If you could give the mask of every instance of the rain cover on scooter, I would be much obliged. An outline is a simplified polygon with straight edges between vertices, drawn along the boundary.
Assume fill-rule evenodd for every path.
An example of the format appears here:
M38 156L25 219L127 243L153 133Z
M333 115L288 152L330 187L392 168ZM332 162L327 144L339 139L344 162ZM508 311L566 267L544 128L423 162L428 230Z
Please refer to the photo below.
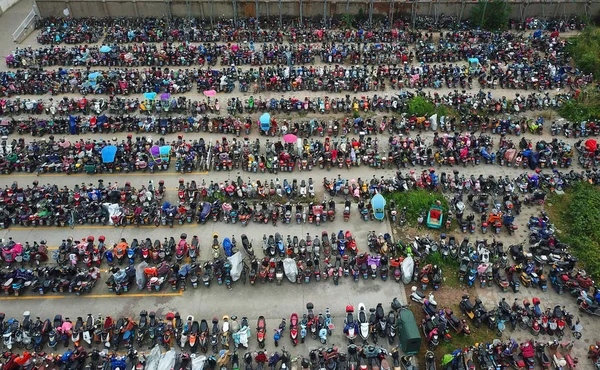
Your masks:
M161 350L159 345L155 345L146 359L146 363L145 370L156 370L158 369L158 365L161 358Z
M227 257L231 257L233 254L233 246L230 239L228 238L224 238L223 242L223 246L225 254Z
M120 206L118 204L104 203L103 202L103 206L107 211L109 215L108 219L109 225L114 225L113 220L112 222L112 217L121 214Z
M238 332L232 333L232 338L237 346L241 345L245 348L248 348L248 340L251 334L250 329L246 326L242 326Z
M445 366L449 364L453 361L454 357L452 354L445 354L442 359L442 366Z
M290 282L295 283L297 278L298 270L297 265L295 260L291 258L285 258L283 261L284 272L286 276Z
M430 123L430 127L432 131L437 131L438 123L438 117L437 113L429 117Z
M113 277L115 282L115 283L119 283L119 284L126 280L127 276L127 274L125 270L121 269L118 272L114 273Z
M407 256L403 261L401 264L402 278L404 284L407 284L411 282L413 274L414 268L414 260L412 256Z
M101 154L103 163L114 163L117 150L116 146L111 145L105 147L101 150Z
M136 266L136 283L138 287L142 287L143 288L146 284L146 277L144 272L145 268L149 266L147 262L143 261Z
M205 219L207 217L211 210L211 204L208 202L204 202L202 208L202 210L200 216L201 219Z
M112 359L111 360L111 369L113 370L122 369L126 369L127 365L125 361L120 358L114 358Z
M202 355L201 355L194 358L193 357L192 364L192 370L201 370L203 369L207 359L206 356Z
M170 349L172 350L167 351L161 358L158 364L157 370L170 370L174 368L176 357L176 352L174 349Z
M230 274L231 277L234 282L240 279L241 273L243 269L243 258L241 254L241 252L238 252L227 258L231 265L231 269Z
M539 161L539 152L532 152L529 159L529 166L531 170L535 170L537 168Z

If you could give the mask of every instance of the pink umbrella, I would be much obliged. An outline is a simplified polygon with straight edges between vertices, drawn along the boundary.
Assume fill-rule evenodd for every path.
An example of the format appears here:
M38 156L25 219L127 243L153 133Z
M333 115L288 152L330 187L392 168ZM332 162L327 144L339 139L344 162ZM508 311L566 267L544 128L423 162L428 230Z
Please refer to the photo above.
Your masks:
M293 134L285 134L283 138L286 143L295 143L297 140L297 136Z
M214 90L207 90L203 92L205 96L211 97L216 95L216 91Z

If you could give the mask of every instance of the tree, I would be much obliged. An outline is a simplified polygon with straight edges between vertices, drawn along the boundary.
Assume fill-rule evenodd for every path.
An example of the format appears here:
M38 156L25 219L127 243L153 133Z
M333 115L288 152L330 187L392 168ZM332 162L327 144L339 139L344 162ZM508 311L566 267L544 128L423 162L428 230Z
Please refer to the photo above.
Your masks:
M600 28L589 26L582 32L568 40L567 50L575 61L577 67L586 73L592 73L596 78L600 76Z
M488 30L502 30L507 28L512 6L508 4L506 0L480 0L472 9L470 13L471 20L474 25L478 25L480 28Z
M343 14L341 20L341 21L345 28L349 29L353 28L354 22L354 16L351 14Z

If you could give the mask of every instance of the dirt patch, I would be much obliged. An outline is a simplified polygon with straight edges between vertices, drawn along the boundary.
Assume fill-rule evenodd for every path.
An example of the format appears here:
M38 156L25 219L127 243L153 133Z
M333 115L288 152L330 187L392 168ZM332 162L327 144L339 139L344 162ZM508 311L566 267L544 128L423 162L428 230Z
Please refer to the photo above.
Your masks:
M440 345L433 350L437 359L441 359L445 354L454 352L454 350L471 346L475 343L490 342L495 338L495 332L490 330L486 327L475 328L467 317L462 314L459 308L458 303L463 294L469 294L472 298L476 298L476 291L472 288L468 289L463 286L452 287L450 286L442 286L438 291L434 292L435 299L438 304L438 309L451 308L455 315L461 319L465 318L471 329L471 335L468 336L451 332L452 337L449 342L442 341L440 337ZM415 317L419 325L425 317L425 313L422 308L421 304L412 301L409 299L409 306ZM424 359L425 353L429 350L426 339L423 339L420 352L417 357L420 365L424 369ZM406 296L410 297L412 285L405 285ZM422 338L424 336L421 329Z
M471 335L467 336L463 334L450 333L452 337L449 342L443 341L440 337L440 345L432 351L436 354L436 359L441 359L445 354L454 352L454 350L471 346L475 343L490 342L495 338L496 333L486 327L475 328L469 318L463 315L459 307L459 303L462 296L466 294L470 295L472 300L479 297L474 287L468 287L460 283L458 277L458 264L449 262L442 265L443 271L443 282L439 290L434 292L434 297L438 305L438 309L450 308L458 318L466 319L468 324L471 329ZM392 228L395 240L410 241L416 236L429 234L433 238L439 238L440 231L431 229L412 227L407 226L403 227L396 226ZM421 286L420 282L412 282L404 286L405 292L408 298L409 306L414 315L419 327L422 321L426 316L421 304L414 302L410 300L411 290L412 286L416 286L420 291ZM425 338L421 328L420 329L423 340L419 354L416 356L420 366L424 369L424 362L425 354L429 349ZM430 290L422 293L428 295Z

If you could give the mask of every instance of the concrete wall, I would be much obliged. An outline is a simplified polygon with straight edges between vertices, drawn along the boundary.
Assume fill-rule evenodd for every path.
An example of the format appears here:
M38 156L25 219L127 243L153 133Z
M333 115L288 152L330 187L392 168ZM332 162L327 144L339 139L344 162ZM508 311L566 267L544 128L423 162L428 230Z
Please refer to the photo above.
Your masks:
M20 0L0 0L0 15L7 10L12 6Z
M62 16L63 8L69 8L72 17L138 16L140 17L189 16L203 17L207 19L223 17L232 18L234 14L233 0L115 0L36 0L41 16ZM527 17L535 17L552 18L564 16L581 15L595 16L600 10L600 1L576 0L562 1L550 0L531 2L524 0L511 1L512 17L519 19ZM434 2L426 1L413 2L396 0L393 4L394 18L399 16L451 14L466 17L477 1L464 1L442 0ZM361 8L366 16L369 12L369 0L326 0L326 8L322 0L302 0L302 13L304 17L321 17L324 13L328 16L346 14L358 14ZM275 17L280 15L297 17L300 13L300 0L259 0L258 13L259 17ZM237 17L247 17L256 16L256 1L237 1ZM389 15L393 0L374 0L373 5L373 16ZM4 9L2 4L14 3L19 0L0 0L0 10Z

